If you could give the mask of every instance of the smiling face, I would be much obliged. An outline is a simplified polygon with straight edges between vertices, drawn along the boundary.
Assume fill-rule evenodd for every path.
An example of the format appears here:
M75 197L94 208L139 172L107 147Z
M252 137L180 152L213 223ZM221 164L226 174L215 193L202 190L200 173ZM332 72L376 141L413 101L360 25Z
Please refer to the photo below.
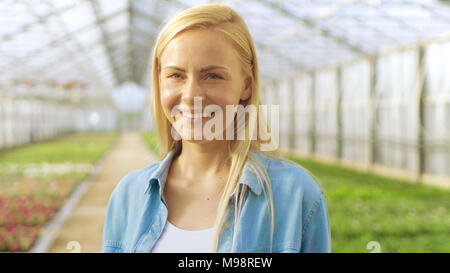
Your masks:
M215 29L196 29L186 31L179 34L169 42L162 54L160 61L161 69L159 78L160 82L161 102L165 115L183 139L194 140L194 135L200 133L195 131L203 130L211 119L222 122L223 126L214 134L224 134L225 129L230 125L233 119L226 119L226 105L234 106L239 104L241 100L247 100L251 94L251 87L249 80L243 73L237 52L225 35ZM223 113L221 117L215 113L207 115L209 109L214 109L213 105ZM198 112L194 112L194 105L201 98L202 109L195 108Z

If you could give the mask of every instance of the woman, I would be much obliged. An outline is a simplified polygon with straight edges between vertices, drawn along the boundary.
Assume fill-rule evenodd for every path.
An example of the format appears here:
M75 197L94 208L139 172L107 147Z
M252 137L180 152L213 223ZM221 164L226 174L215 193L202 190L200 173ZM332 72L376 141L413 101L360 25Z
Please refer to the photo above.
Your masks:
M152 109L158 135L161 161L127 174L118 184L111 196L105 221L102 252L326 252L331 252L330 234L327 207L321 190L306 170L292 162L282 159L276 151L267 151L273 141L259 109L260 101L258 64L252 39L244 21L235 11L221 4L208 4L184 10L164 26L157 39L153 54L152 85ZM256 137L249 132L255 132L258 124L260 134ZM230 114L229 109L239 109Z

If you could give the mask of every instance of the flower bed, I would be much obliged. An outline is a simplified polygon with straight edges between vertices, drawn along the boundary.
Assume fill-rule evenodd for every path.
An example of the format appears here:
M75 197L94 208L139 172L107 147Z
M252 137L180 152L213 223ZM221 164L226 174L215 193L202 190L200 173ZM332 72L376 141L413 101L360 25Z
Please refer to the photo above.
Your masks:
M115 134L83 134L71 136L51 142L23 147L0 155L0 252L25 252L31 248L40 234L42 226L55 214L79 183L85 179L91 171L95 162L111 145L114 139ZM44 161L46 150L51 154L52 161ZM85 152L89 155L87 161L81 156Z
M64 200L63 196L42 197L41 198L29 196L19 196L15 197L0 197L0 251L25 251L30 248L30 247L39 235L39 231L43 224L49 220L62 204Z
M21 251L21 252L26 251L30 248L37 238L40 230L40 226L13 225L7 226L0 226L0 251L5 252L3 251L8 251L12 252Z

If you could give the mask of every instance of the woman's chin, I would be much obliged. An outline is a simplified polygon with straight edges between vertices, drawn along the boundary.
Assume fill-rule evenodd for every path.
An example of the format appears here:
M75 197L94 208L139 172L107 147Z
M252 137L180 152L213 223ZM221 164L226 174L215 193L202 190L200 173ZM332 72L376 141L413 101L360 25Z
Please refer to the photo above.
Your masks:
M187 134L182 134L181 136L181 140L184 141L192 143L200 143L209 142L220 141L220 139L214 135L208 136L210 135L202 135L200 134L196 135L195 136L193 132L191 135Z

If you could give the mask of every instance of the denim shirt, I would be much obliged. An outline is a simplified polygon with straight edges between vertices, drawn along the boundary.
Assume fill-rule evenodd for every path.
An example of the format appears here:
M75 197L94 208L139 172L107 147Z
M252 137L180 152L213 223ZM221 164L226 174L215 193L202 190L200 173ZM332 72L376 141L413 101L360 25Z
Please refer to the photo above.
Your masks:
M329 224L328 211L323 193L311 176L301 167L288 162L271 158L252 150L250 151L263 163L270 177L274 204L274 229L272 245L272 252L331 252L331 237ZM144 168L132 171L123 177L115 188L110 197L105 220L103 234L102 252L136 252L149 253L161 234L167 221L168 210L162 196L170 165L176 153L175 149L170 151L162 161L151 164ZM231 249L232 237L234 230L234 201L236 189L233 194L226 212L224 226L218 242L218 252L244 252L255 253L270 252L270 239L271 223L270 210L266 202L263 186L246 162L237 185L246 184L250 189L242 206L240 221L236 229L235 248Z

